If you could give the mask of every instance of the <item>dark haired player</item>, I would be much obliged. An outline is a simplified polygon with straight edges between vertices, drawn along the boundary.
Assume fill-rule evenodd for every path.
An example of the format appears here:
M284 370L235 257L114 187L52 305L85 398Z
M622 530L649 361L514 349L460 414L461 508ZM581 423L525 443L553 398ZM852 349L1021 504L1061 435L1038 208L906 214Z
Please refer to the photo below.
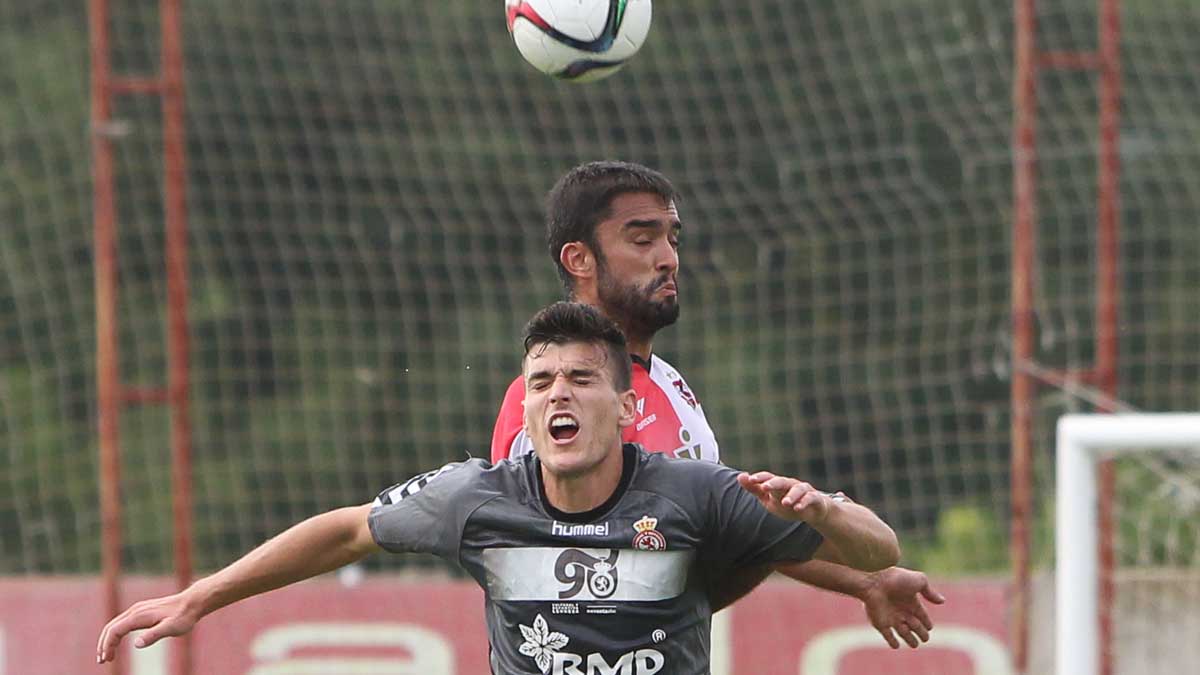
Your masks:
M836 556L868 571L894 565L900 551L893 531L866 508L836 499L800 481L764 472L750 475L710 462L678 462L621 441L621 430L634 422L636 404L624 338L619 328L589 305L558 302L537 314L527 326L523 370L526 389L524 423L535 453L493 465L480 459L450 464L384 491L372 504L331 511L299 523L222 570L179 593L136 603L105 626L98 639L98 662L113 660L120 640L132 630L147 629L135 642L138 647L188 632L204 616L235 601L335 569L377 550L430 553L461 565L485 591L492 671L506 675L574 675L617 672L640 675L706 675L709 671L710 596L716 582L732 569L778 561Z

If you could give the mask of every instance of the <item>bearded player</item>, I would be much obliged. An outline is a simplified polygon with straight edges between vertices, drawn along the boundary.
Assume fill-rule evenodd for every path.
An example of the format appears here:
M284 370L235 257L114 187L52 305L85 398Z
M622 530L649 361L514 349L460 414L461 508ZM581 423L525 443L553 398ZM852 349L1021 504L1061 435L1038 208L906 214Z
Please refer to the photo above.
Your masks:
M679 267L678 246L682 225L677 208L678 194L671 182L657 171L632 163L606 161L582 164L561 177L547 198L547 243L568 299L595 306L623 329L633 364L632 387L636 394L636 421L624 429L623 440L642 445L646 450L676 457L720 462L719 447L698 400L677 369L651 351L654 335L679 317L677 274ZM816 559L806 563L783 563L773 568L803 583L861 599L870 621L892 648L900 648L896 633L912 648L927 640L932 623L919 597L940 605L944 600L922 573L897 567L870 574ZM508 389L493 432L491 461L521 457L533 450L530 438L522 428L524 383L519 376ZM744 569L712 598L716 610L749 592L771 572L771 568Z

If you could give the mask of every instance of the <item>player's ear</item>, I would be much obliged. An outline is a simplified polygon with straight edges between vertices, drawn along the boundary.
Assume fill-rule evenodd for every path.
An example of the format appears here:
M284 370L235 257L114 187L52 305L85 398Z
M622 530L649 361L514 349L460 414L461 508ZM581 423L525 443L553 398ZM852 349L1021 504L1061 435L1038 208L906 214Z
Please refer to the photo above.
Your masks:
M596 271L596 256L587 244L581 241L565 243L560 251L560 262L566 271L578 279L585 279L593 277Z
M623 428L633 425L636 420L636 405L637 395L634 389L631 388L619 394L621 406L621 413L619 419L619 425Z

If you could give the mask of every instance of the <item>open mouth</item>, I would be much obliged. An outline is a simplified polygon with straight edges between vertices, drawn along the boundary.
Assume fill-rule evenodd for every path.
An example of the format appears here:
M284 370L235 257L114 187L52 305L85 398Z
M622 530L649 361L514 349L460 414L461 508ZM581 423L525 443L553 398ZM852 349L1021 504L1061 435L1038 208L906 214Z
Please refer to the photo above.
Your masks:
M572 415L565 413L560 413L552 416L549 423L549 429L551 437L557 442L568 442L574 438L579 432L579 423Z

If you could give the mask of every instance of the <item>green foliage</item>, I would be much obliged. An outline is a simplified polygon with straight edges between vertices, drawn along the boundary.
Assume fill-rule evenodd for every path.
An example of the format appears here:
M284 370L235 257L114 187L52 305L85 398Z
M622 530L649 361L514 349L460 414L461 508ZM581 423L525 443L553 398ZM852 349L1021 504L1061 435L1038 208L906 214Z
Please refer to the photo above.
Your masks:
M932 538L926 540L904 541L904 563L938 577L971 574L1002 574L1011 569L1011 538L1007 517L998 517L994 509L972 504L958 504L941 510ZM1052 566L1054 541L1054 512L1050 501L1037 508L1031 536L1033 544L1032 562L1035 567Z
M1191 568L1200 557L1200 486L1200 461L1192 454L1172 455L1153 454L1144 456L1130 456L1115 461L1116 484L1115 507L1117 566L1148 568L1180 567Z

